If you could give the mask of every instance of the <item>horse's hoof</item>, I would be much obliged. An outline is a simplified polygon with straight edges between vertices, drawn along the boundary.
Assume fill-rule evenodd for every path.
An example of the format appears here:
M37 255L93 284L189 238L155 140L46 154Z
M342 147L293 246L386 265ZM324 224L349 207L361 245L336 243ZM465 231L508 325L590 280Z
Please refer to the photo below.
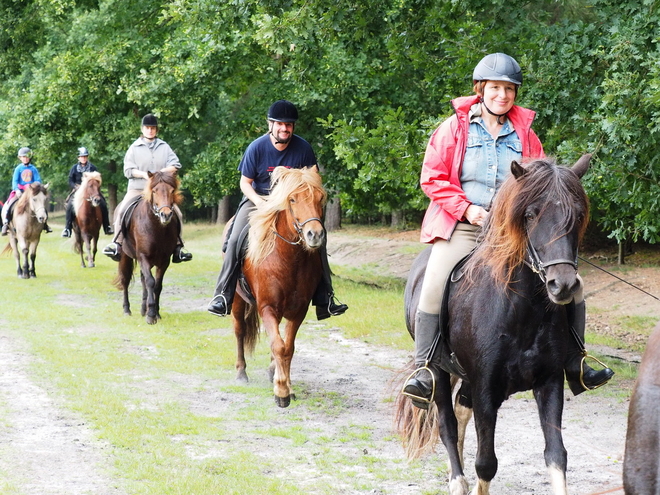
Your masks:
M285 408L289 406L291 401L291 396L283 397L274 396L275 402L276 403L278 407Z
M157 323L158 319L154 317L147 316L146 319L147 324L152 325Z
M243 370L239 371L238 371L236 378L236 381L243 383L248 383L249 381L247 373Z

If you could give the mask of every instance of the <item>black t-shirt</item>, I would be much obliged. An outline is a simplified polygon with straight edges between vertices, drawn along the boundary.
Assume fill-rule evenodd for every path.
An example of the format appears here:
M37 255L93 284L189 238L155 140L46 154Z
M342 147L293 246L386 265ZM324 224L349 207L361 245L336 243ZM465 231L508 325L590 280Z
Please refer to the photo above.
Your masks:
M275 148L270 140L269 134L265 134L251 143L245 151L238 168L242 175L254 181L252 185L256 192L261 195L268 195L271 187L271 174L276 167L281 166L294 169L315 166L317 162L311 145L304 139L294 134L287 147L281 151Z

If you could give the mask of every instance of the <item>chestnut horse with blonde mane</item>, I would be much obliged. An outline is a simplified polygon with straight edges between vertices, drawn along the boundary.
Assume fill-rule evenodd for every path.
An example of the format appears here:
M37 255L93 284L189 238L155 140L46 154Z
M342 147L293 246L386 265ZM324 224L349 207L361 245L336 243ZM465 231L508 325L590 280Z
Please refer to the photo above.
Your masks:
M130 217L129 222L122 222L122 231L124 239L115 285L123 291L123 307L125 315L131 315L128 289L132 280L135 263L139 264L143 292L141 310L141 315L146 317L147 324L155 324L160 318L160 297L164 275L170 263L172 255L178 242L180 227L179 220L174 207L182 203L183 198L179 188L179 180L175 171L159 171L154 173L148 172L149 180Z
M42 231L48 217L48 185L45 186L38 182L33 182L25 188L20 198L16 201L8 230L9 236L9 244L3 251L13 250L17 266L17 274L19 278L27 279L36 277L35 265L36 253Z
M85 254L89 267L94 267L99 235L102 224L101 201L102 201L101 190L102 179L100 172L84 172L82 180L72 199L75 215L72 227L75 236L74 245L75 252L81 255L81 266L85 269Z
M569 338L569 313L573 307L573 297L580 286L577 270L578 246L586 228L589 213L588 200L580 181L589 166L591 155L585 155L571 168L561 167L548 160L537 160L522 166L513 161L510 175L497 194L480 243L465 266L465 276L448 284L449 302L443 333L432 362L436 377L434 402L428 412L414 407L409 399L399 395L397 421L409 454L413 456L431 448L439 434L448 454L450 467L449 490L450 495L468 495L468 485L463 470L463 446L467 424L473 414L477 435L477 449L475 464L478 480L472 495L488 495L490 483L497 471L497 458L495 454L495 428L499 408L510 395L520 391L533 390L545 440L545 459L554 495L567 495L566 469L567 457L562 438L562 417L564 398L564 366ZM406 322L410 333L414 337L414 320L429 253L428 248L413 263L404 295ZM458 378L440 367L436 359L452 352L460 367L451 372L463 375L455 405L452 404L452 392Z
M294 396L291 385L290 368L294 351L296 334L307 313L314 292L321 279L322 269L319 249L325 242L326 233L321 219L326 198L320 175L315 169L289 169L278 166L272 174L272 192L250 215L249 245L246 258L242 265L243 275L257 303L251 304L242 290L237 291L241 297L235 297L232 306L233 326L237 341L237 381L247 381L245 351L252 352L258 336L260 316L270 341L271 359L269 374L272 380L275 400L279 407L287 407ZM287 319L283 338L280 333L280 324L283 318Z

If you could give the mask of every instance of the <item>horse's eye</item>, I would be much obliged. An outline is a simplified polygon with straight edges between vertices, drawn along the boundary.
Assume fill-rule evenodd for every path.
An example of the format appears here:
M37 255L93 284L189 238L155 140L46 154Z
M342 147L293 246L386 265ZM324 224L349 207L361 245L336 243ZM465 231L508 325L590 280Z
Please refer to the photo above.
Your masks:
M289 198L289 202L292 204L293 204L297 201L293 198Z
M527 221L531 221L534 220L535 216L536 216L533 212L529 211L525 213L525 218Z

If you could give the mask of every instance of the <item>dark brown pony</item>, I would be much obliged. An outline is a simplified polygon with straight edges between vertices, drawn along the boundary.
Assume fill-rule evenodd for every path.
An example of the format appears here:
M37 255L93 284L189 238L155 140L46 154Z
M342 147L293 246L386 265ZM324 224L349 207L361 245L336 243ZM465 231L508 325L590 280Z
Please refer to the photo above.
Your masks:
M660 324L658 324L649 338L641 363L638 375L630 401L623 471L623 482L626 495L658 495L660 491Z
M182 195L179 190L179 180L176 173L164 170L153 173L149 172L149 179L140 200L133 210L127 227L122 225L124 240L115 285L123 290L123 306L125 314L131 315L128 290L133 274L135 263L139 264L143 291L141 315L146 317L147 324L155 324L160 319L159 302L163 279L178 241L180 226L174 207L182 203ZM151 273L155 268L155 276Z
M287 407L293 395L290 378L290 368L294 351L296 334L307 313L312 297L321 277L321 262L319 249L325 241L325 231L321 219L326 196L319 174L313 169L287 169L279 166L272 174L273 187L271 194L250 216L249 246L247 256L242 267L245 278L256 301L256 305L249 304L243 297L235 297L232 306L233 325L237 341L237 380L247 381L245 351L252 352L258 336L260 316L270 341L271 353L271 363L269 373L272 380L276 404L281 407ZM279 325L284 317L287 321L282 338Z
M79 187L72 198L75 215L73 225L73 229L75 236L75 242L74 246L75 252L80 254L81 258L81 267L86 268L85 256L86 254L88 267L95 267L95 258L100 230L102 223L102 215L100 205L102 200L101 191L102 178L100 172L85 172L81 183Z
M27 279L36 277L35 263L36 253L43 227L48 218L48 185L45 186L38 182L34 182L27 186L15 204L11 220L9 224L9 244L3 251L13 250L17 266L17 274L19 278Z
M448 347L464 370L462 383L454 407L451 388L457 379L438 365L436 355L431 365L437 376L434 405L428 412L415 408L408 398L400 397L397 420L410 454L415 455L432 447L433 435L439 435L447 451L450 465L449 494L468 495L468 484L463 471L463 445L467 423L474 414L478 445L475 462L478 479L472 495L488 495L490 483L497 471L497 458L495 454L495 431L498 409L511 394L532 389L535 397L545 440L545 459L555 495L567 495L566 470L568 460L561 433L564 385L563 364L566 358L569 335L569 318L573 297L581 285L577 276L578 244L586 228L588 216L588 200L579 180L588 168L591 155L585 155L571 168L559 167L547 160L536 160L523 167L513 161L511 167L512 174L498 192L479 246L467 264L465 277L449 285L449 310L446 332L439 348ZM404 295L407 326L414 337L414 322L429 251L425 250L412 265Z

